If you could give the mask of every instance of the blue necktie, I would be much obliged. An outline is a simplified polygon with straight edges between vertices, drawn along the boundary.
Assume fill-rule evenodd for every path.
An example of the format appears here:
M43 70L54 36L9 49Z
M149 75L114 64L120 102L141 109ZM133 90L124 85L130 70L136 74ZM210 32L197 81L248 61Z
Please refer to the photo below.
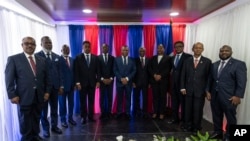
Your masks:
M219 77L224 67L225 63L225 61L223 61L222 60L221 65L218 71L217 76L218 77Z
M107 63L107 54L104 54L104 61L106 65Z
M176 68L178 66L179 58L180 55L176 55L175 63L174 64Z

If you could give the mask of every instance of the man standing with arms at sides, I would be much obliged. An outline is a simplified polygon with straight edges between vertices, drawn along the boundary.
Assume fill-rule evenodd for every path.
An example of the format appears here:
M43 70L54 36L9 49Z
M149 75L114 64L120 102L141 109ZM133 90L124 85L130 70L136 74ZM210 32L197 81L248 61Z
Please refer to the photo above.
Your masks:
M44 103L41 116L41 120L43 131L43 136L47 138L50 137L50 126L49 122L47 118L48 110L48 103L50 104L51 120L51 131L58 134L62 134L62 130L59 128L58 127L58 94L62 94L63 92L63 81L61 73L60 63L59 60L60 56L52 52L52 43L51 39L47 36L45 36L41 38L41 45L43 49L39 52L36 54L46 59L47 63L48 61L50 77L52 85L52 88L50 92L49 91L50 95L49 101Z
M164 55L165 50L163 45L161 43L157 48L157 55L153 56L153 57L150 61L149 67L148 67L150 78L152 88L153 96L153 111L152 119L156 119L158 116L161 121L162 119L163 121L165 112L166 106L166 101L167 89L171 67L170 61L170 57Z
M73 59L69 56L70 50L69 46L65 44L65 45L62 46L62 51L61 49L62 54L60 58L60 62L63 79L63 83L64 91L62 95L59 95L59 110L61 121L61 126L67 128L68 126L68 124L66 120L66 115L68 115L68 122L72 125L76 125L76 123L73 119L74 100L74 87L75 85L73 73ZM67 104L66 103L68 103L68 107ZM68 108L68 111L67 109Z
M127 119L131 119L130 109L131 107L131 98L132 84L132 80L136 72L136 67L133 60L132 59L128 57L128 54L129 50L127 46L126 45L121 47L122 56L121 57L117 57L114 62L114 66L113 70L116 77L116 81L117 99L117 114L116 118L118 119L121 118L123 111L122 107L123 103L123 98L125 93L125 98L126 104L125 109L126 117Z
M102 54L98 56L100 64L100 100L101 114L100 119L111 118L112 116L111 112L112 112L113 93L113 84L114 74L113 69L114 57L109 54L108 55L109 50L109 46L108 45L104 43L102 46Z
M225 45L220 48L219 55L220 60L214 63L213 63L211 75L210 82L208 86L208 90L210 89L211 94L208 92L208 99L211 100L211 105L214 127L214 132L210 138L222 139L223 135L223 118L225 114L227 120L226 133L224 137L224 141L229 141L229 125L237 125L236 112L237 106L240 104L241 100L244 96L246 86L247 78L247 68L245 62L232 58L232 49L229 45Z
M184 123L184 131L192 131L196 133L196 132L201 130L202 129L201 124L201 122L203 114L203 109L205 101L206 92L206 88L208 81L208 77L210 73L211 65L212 65L211 60L201 55L204 50L203 44L199 42L198 42L194 44L192 49L193 53L193 57L191 57L185 60L181 73L181 86L180 84L181 92L184 96L185 94L185 113L184 118L185 116Z
M171 87L172 85L172 93L171 97L172 103L172 120L167 123L171 124L177 124L182 121L184 121L184 107L185 103L184 99L184 95L181 94L180 89L180 76L183 63L187 58L191 57L193 56L184 52L183 51L184 47L184 43L182 41L178 41L174 43L174 48L177 54L172 57L171 58L171 66L172 70L171 72L172 82ZM181 109L180 118L179 115L179 109Z
M138 117L142 117L146 118L149 116L147 112L148 94L148 89L149 85L148 78L148 71L147 66L148 68L148 63L149 59L145 57L145 52L146 52L145 48L141 47L139 49L139 59L138 57L135 61L136 67L136 73L133 80L133 85L134 89L133 98L134 102L133 105L133 109L134 115ZM143 104L142 109L140 105L140 104L141 100ZM141 97L141 93L142 95L142 100Z
M92 54L91 53L91 45L89 41L84 41L82 45L82 48L84 52L75 57L75 63L75 70L74 68L75 80L77 89L80 91L80 106L82 121L81 119L81 124L86 124L86 119L88 116L88 121L93 122L95 122L94 115L94 107L95 93L95 89L99 87L100 83L98 81L100 78L99 65L99 61L98 57Z
M39 136L40 129L39 124L42 106L43 102L48 100L51 86L50 85L48 67L45 60L37 55L33 55L36 47L36 41L31 37L25 37L22 41L22 47L24 52L9 57L7 63L5 71L5 80L8 96L12 103L18 105L20 132L22 134L21 141L40 141L44 140Z

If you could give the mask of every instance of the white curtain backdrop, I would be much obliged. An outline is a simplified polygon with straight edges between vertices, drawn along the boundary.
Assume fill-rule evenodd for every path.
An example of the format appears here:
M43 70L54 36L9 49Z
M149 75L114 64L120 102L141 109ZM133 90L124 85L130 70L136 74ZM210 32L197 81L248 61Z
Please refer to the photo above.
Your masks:
M233 57L242 60L246 62L248 70L248 77L250 74L250 58L249 54L250 48L249 49L250 41L250 25L249 27L250 20L249 16L250 10L250 3L249 1L242 5L237 7L221 14L202 21L194 25L188 25L187 28L186 51L191 52L192 44L198 41L204 43L204 49L203 56L210 58L214 62L219 59L218 54L219 52L219 48L226 44L231 46L233 49ZM250 107L250 97L248 93L250 92L249 82L248 81L246 89L245 96L238 108L237 111L238 124L250 124L250 119L249 121L250 114L250 110L247 110L247 107ZM210 104L207 100L204 109L204 118L212 122L212 118ZM247 80L249 81L249 76Z
M26 36L32 36L36 41L37 46L36 49L36 53L42 49L40 45L40 40L42 36L47 36L51 37L53 44L57 46L56 31L55 27L47 25L41 23L25 17L13 12L0 7L0 22L1 20L0 29L0 46L1 50L0 55L0 109L0 141L16 141L20 140L19 125L17 114L17 106L10 103L10 102L7 96L4 79L5 79L4 74L5 66L7 61L7 57L23 51L21 45L22 38ZM60 48L55 47L52 49L56 52L60 53Z

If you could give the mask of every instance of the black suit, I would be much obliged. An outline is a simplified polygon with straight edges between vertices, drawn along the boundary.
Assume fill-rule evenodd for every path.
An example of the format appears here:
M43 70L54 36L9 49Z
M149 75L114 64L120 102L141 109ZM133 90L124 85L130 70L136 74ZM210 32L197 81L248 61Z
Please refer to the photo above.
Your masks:
M41 114L42 105L44 101L44 94L49 92L51 88L49 78L49 74L47 65L45 59L35 55L36 68L36 75L34 75L30 64L28 59L23 52L22 53L9 57L7 63L5 71L5 79L6 87L9 99L11 99L18 96L20 99L18 107L19 113L19 117L20 131L22 135L22 141L31 141L33 137L38 136L40 131L39 122Z
M181 73L181 89L186 89L185 104L185 125L187 129L192 130L192 129L197 130L201 130L201 122L203 114L203 109L205 101L205 94L206 88L208 81L208 77L210 73L211 65L212 65L211 60L205 57L201 56L198 64L196 68L194 66L194 58L192 57L189 58L184 62L183 67Z
M166 105L166 98L169 81L170 71L171 70L170 57L163 55L163 56L159 63L158 62L158 55L154 56L153 57L150 61L148 68L150 77L150 82L152 87L153 95L153 101L154 113L156 114L158 113L163 115L165 111ZM157 81L154 78L154 74L161 75L161 80Z
M89 119L93 119L94 109L95 90L97 81L99 80L99 61L98 57L92 54L91 54L89 67L85 58L85 56L82 52L80 55L76 56L75 61L74 67L75 81L76 83L80 83L81 87L80 94L80 104L81 116L82 118L86 118L87 114ZM87 105L87 94L88 96L88 106ZM87 106L88 108L88 110L87 111Z
M100 82L100 103L101 113L104 114L110 114L112 111L113 93L113 82L112 80L111 84L107 85L102 82L102 79L114 79L113 65L114 63L114 57L110 55L107 55L107 62L105 62L103 54L102 54L98 56L100 64Z
M147 113L148 93L148 87L149 83L148 76L148 71L147 66L148 68L148 63L149 59L144 57L143 61L143 65L140 58L135 59L136 69L136 73L134 77L133 82L134 83L136 87L134 88L133 99L134 101L133 106L133 110L134 114L140 114L141 111L143 115ZM141 110L140 106L140 95L142 92L142 101L143 105Z
M184 104L185 106L184 96L181 94L180 89L180 79L181 71L183 66L183 62L188 58L192 56L192 55L186 53L182 53L181 58L180 56L179 61L177 65L175 64L176 56L176 55L172 57L171 58L172 73L171 74L172 79L171 83L172 89L172 93L171 98L172 102L173 120L177 121L181 121L184 120ZM181 108L181 115L179 119L179 116L179 108Z
M49 71L51 79L52 87L51 91L49 92L50 94L49 101L44 103L41 116L41 121L43 129L43 130L48 132L50 127L49 122L47 118L48 110L48 103L50 104L51 114L51 124L52 128L56 128L58 123L58 91L60 87L63 87L63 79L61 73L61 68L59 58L60 60L60 56L52 52L51 53L51 59L47 58L47 57L44 53L44 51L39 51L41 52L35 53L41 57L45 58L47 60L49 67Z
M227 128L226 136L228 139L229 135L229 125L236 125L237 123L236 114L236 110L237 106L233 105L231 101L229 100L232 96L236 96L243 99L244 95L246 86L247 78L247 70L245 62L232 58L228 60L228 61L224 67L220 74L220 76L217 76L218 70L220 63L220 61L215 62L213 65L211 73L210 82L211 82L208 88L210 88L211 94L211 107L213 116L214 130L216 133L221 134L223 133L222 127L223 125L223 120L224 114L225 114L227 121L227 125L226 130Z

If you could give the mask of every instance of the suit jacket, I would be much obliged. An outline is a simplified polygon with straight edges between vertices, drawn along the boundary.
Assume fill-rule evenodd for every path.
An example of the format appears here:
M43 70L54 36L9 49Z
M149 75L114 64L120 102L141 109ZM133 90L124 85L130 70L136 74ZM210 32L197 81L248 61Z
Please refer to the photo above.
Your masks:
M49 92L51 88L49 73L47 64L44 58L42 58L37 55L35 55L36 68L36 76L34 75L28 59L26 57L24 53L21 53L8 57L8 59L5 71L5 79L6 87L9 99L11 99L17 96L19 96L20 100L20 105L24 106L25 105L31 105L35 96L36 91L37 93L37 97L39 102L42 103L44 100L44 94Z
M143 67L140 59L141 58L137 58L135 59L136 69L136 73L134 77L133 82L137 85L135 86L143 87L147 87L149 82L148 77L149 73L148 72L148 64L149 60L150 59L146 58L145 59L144 65L145 64Z
M193 57L188 58L185 62L184 60L183 68L181 72L181 81L180 86L181 84L181 89L186 89L187 95L187 96L191 96L193 95L196 97L201 97L205 96L206 87L208 83L208 79L212 65L211 60L205 57L201 56L200 60L196 68L194 68L194 61Z
M83 53L79 54L81 55L76 56L74 65L75 83L76 83L80 82L81 86L85 87L88 86L95 87L98 80L100 80L100 70L99 61L98 57L92 54L91 55L89 67L87 63L87 62Z
M164 54L160 62L158 64L158 55L154 56L153 57L150 61L150 63L148 67L148 69L150 76L150 83L153 84L160 83L163 87L163 85L167 87L168 85L169 77L171 68L170 57L165 55ZM161 75L162 78L161 79L159 82L155 81L154 77L154 73L155 74Z
M179 60L178 64L176 67L174 63L175 63L175 59L176 55L171 57L171 65L172 71L171 75L172 77L172 81L170 81L174 84L171 86L175 87L174 86L178 89L180 89L180 79L181 71L183 66L183 62L188 58L193 56L190 54L185 53L183 52L180 59Z
M114 75L113 68L114 61L114 57L109 54L107 57L108 57L108 61L106 64L103 57L103 54L99 55L98 57L100 65L100 78L108 79L112 77L113 79Z
M61 70L61 73L63 77L63 81L64 91L69 91L73 90L73 89L75 85L73 68L74 68L74 62L73 58L69 57L68 60L69 58L70 67L68 66L67 61L64 57L65 56L61 56L60 58L60 62L61 68L60 66Z
M60 60L60 56L52 52L51 55L51 61L48 61L49 68L49 72L51 77L52 85L53 88L58 89L61 87L63 87L63 80L61 72L61 68L59 58ZM37 53L36 54L46 59L47 58L43 51L41 51Z
M232 58L227 62L227 63L221 72L219 77L217 79L218 68L220 64L220 61L213 63L211 76L210 79L210 83L212 95L213 98L213 94L214 96L216 92L218 92L220 97L227 100L233 96L236 96L242 98L244 97L245 90L246 86L247 78L247 68L245 62Z
M113 70L116 77L116 84L118 87L122 87L123 85L121 81L121 78L128 77L129 81L128 80L128 85L132 85L133 78L136 72L136 67L134 62L133 59L132 59L128 57L127 61L128 59L127 65L123 65L123 61L122 57L116 57L114 61L114 65Z

